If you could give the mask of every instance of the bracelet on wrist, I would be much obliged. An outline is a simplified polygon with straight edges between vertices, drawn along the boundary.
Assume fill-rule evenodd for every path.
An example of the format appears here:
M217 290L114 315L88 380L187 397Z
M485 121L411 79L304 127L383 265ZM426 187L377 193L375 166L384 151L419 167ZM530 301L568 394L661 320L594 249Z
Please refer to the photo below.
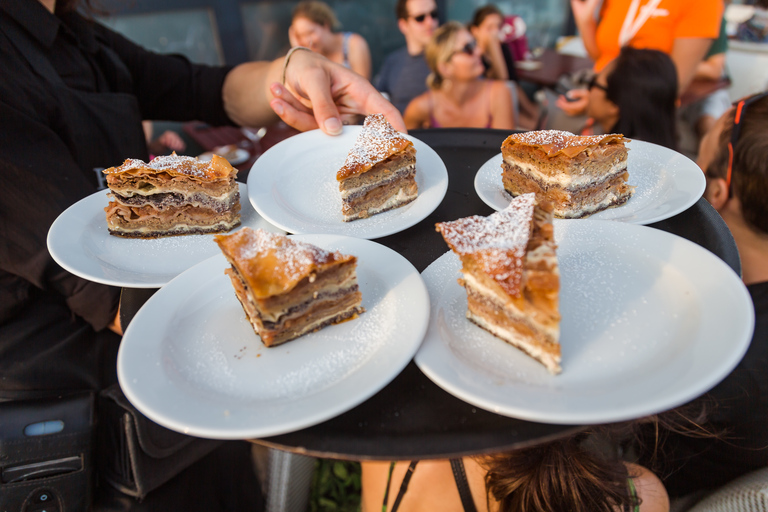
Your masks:
M291 57L296 50L301 50L312 51L311 49L306 47L300 46L295 46L290 49L286 55L284 61L282 71L281 84L285 86L286 73L287 67Z

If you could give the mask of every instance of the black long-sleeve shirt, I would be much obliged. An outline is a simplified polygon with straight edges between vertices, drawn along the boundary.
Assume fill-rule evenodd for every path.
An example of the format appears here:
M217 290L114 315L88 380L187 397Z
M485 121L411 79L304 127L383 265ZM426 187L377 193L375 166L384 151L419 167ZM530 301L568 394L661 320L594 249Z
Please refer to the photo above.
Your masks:
M67 207L96 191L95 176L83 171L77 163L77 152L89 144L89 140L71 140L59 100L49 82L36 73L5 33L0 32L0 69L4 69L0 87L0 283L0 398L13 397L30 390L99 389L114 372L114 351L117 341L103 332L116 313L120 290L81 279L60 268L49 255L46 243L49 226ZM182 57L150 53L116 33L73 12L53 16L40 2L27 0L4 0L0 5L0 16L21 27L42 49L51 65L69 88L89 93L120 92L135 96L143 119L200 120L213 124L231 124L224 111L221 92L228 69L194 65ZM99 50L104 47L111 49L128 71L127 80ZM113 120L120 127L121 119Z

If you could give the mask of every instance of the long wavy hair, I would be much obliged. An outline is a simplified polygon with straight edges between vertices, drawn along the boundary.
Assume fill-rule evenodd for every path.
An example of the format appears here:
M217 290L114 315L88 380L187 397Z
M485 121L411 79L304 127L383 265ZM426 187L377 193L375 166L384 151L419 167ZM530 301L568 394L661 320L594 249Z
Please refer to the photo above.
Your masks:
M427 85L430 89L437 90L443 85L444 78L440 73L438 67L442 64L450 60L454 50L455 42L460 32L467 30L461 23L454 21L449 21L437 29L433 34L425 49L425 59L431 71L427 78Z
M675 115L678 87L677 70L669 55L656 50L640 49L624 47L617 58L613 61L614 69L607 77L607 98L619 107L619 120L609 131L616 133L621 133L628 137L658 144L673 149L677 148Z

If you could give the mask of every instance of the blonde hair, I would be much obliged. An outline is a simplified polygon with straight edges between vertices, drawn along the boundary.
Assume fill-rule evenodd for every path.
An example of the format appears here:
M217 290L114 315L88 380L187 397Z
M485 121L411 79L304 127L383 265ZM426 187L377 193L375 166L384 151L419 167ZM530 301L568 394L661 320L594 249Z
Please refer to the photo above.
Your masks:
M302 17L307 19L319 25L328 27L333 31L340 29L341 25L331 7L322 1L308 0L297 4L293 10L292 15L292 20Z
M429 88L435 90L440 89L444 81L438 70L439 65L449 61L454 52L455 43L459 33L467 30L461 23L454 21L449 21L440 27L435 31L425 49L425 59L431 71L427 78L426 84Z

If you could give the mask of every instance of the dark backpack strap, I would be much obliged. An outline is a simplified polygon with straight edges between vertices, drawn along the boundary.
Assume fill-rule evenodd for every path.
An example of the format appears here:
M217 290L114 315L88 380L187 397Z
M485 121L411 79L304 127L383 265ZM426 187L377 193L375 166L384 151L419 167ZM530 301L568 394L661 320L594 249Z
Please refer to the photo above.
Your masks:
M407 490L409 482L414 471L418 461L411 461L401 484L398 494L392 507L391 512L397 512L401 501L403 498ZM383 503L382 511L386 512L387 508L387 503L392 470L394 466L394 462L390 468L389 477Z
M465 468L462 459L458 458L459 459L450 459L450 461L454 477L464 510L466 512L477 512L471 493L466 475Z

